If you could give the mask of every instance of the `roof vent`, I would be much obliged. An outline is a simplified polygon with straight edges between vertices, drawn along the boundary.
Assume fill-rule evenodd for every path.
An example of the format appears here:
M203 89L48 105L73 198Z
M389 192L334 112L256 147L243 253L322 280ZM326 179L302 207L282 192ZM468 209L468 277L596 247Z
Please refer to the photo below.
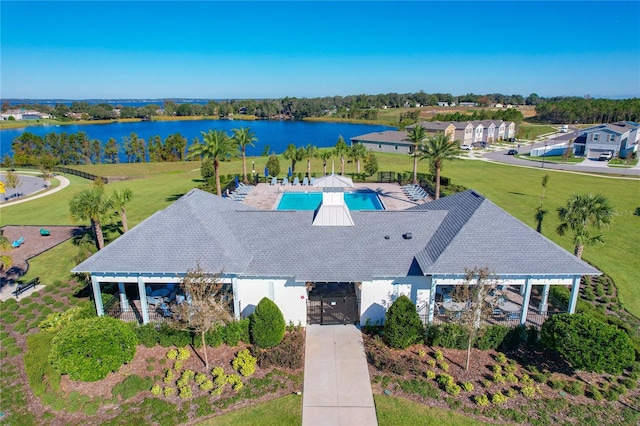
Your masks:
M407 239L412 239L412 233L410 232L406 232L408 233L403 234L403 238L409 240Z
M384 237L387 241L388 239L389 241L390 237L389 235L385 235Z

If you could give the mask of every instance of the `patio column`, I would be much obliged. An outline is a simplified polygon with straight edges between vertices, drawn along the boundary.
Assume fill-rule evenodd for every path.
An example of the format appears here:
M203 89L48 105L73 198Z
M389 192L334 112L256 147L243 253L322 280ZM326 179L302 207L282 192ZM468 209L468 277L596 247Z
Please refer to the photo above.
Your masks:
M545 284L543 289L541 301L539 309L541 315L542 314L546 314L548 309L548 298L550 290L550 284Z
M141 308L142 314L143 324L149 324L149 319L148 304L145 286L144 278L140 275L137 280L138 284L138 288L140 297Z
M531 291L531 277L527 277L525 283L526 284L522 287L526 290L524 290L522 305L522 310L520 318L520 325L525 325L527 317Z
M527 283L526 285L526 281L524 285L521 285L520 289L520 293L519 294L524 297L526 289Z
M121 283L118 283L120 302L122 312L123 311L128 311L131 309L130 308L126 294L124 283L120 282Z
M436 292L437 285L434 277L432 277L431 282L431 288L429 296L428 309L428 323L431 324L433 323L434 319L435 304Z
M575 308L576 308L579 291L581 276L576 276L573 280L571 295L568 308L568 312L571 314L575 313Z
M233 298L234 312L234 317L238 322L241 318L240 317L240 301L238 297L238 286L237 279L238 278L234 277L231 279L232 285Z
M100 288L100 284L97 278L92 275L91 278L91 282L97 316L104 316L104 309L102 301L101 293Z

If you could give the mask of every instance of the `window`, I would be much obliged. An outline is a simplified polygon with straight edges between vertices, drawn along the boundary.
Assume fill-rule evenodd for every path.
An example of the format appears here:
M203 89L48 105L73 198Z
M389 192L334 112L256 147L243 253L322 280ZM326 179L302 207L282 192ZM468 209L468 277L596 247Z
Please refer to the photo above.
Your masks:
M378 148L381 149L381 144L380 145L379 143Z
M599 141L599 135L598 133L594 133L593 135L592 133L592 141Z
M396 144L394 147L395 150L398 150L398 146Z
M609 142L615 142L615 135L611 134L610 136L609 134Z

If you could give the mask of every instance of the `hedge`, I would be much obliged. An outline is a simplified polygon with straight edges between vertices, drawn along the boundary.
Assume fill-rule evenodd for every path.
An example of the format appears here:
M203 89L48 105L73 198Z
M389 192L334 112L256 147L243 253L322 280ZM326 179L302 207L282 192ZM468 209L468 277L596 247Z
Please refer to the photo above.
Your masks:
M284 336L286 324L282 313L276 304L265 296L257 305L254 312L250 317L250 325L249 330L252 343L262 348L269 348L278 345Z
M413 344L419 343L424 340L424 329L414 304L407 296L403 295L396 299L387 311L385 318L384 333L385 339L390 347L403 349Z

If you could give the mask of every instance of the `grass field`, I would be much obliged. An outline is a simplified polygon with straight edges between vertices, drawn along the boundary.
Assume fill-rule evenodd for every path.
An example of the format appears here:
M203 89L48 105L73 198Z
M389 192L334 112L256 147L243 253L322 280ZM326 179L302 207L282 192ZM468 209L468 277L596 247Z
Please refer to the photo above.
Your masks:
M430 407L408 400L391 396L379 395L374 395L377 418L379 426L413 425L430 426L439 426L443 425L452 426L470 426L487 425L487 424L457 413L453 411Z
M291 395L247 407L197 423L200 426L232 426L236 425L257 426L297 426L301 424L302 416L302 397L297 395Z
M555 209L565 203L572 193L600 192L610 200L616 211L611 228L603 231L606 242L602 245L585 248L584 258L614 278L620 292L620 297L626 308L636 316L640 316L640 269L636 265L636 257L640 250L640 217L632 215L636 208L640 206L640 181L599 177L532 168L516 167L479 161L460 160L444 164L443 175L451 178L453 182L478 191L499 206L530 226L535 227L534 212L540 201L549 212L543 224L543 234L569 251L573 251L570 236L557 236L555 229L559 223ZM117 176L124 180L108 184L107 190L130 188L135 196L127 208L130 226L135 225L158 210L164 208L190 189L198 186L200 176L197 162L177 163L127 164L82 166L76 167L87 172L105 176ZM72 224L68 211L69 199L77 192L92 185L90 181L72 176L68 176L72 183L70 187L53 195L2 209L0 224L51 225ZM412 171L411 158L394 154L378 154L380 170ZM57 276L66 269L53 268L57 271L54 277L47 262L43 262L48 253L32 260L28 276L50 276L54 280L64 280L69 275ZM237 173L243 168L239 160L222 163L222 174ZM57 260L70 258L67 246L63 245L53 250ZM541 179L546 173L550 176L545 199L541 200ZM263 170L267 157L250 158L255 161L256 170ZM322 174L321 161L314 160L312 172ZM303 172L307 165L304 161L297 164L296 171ZM427 163L420 162L419 172L428 172ZM346 173L355 172L355 163L346 166ZM281 158L281 170L286 170L289 163ZM118 234L112 233L108 237L113 238Z

